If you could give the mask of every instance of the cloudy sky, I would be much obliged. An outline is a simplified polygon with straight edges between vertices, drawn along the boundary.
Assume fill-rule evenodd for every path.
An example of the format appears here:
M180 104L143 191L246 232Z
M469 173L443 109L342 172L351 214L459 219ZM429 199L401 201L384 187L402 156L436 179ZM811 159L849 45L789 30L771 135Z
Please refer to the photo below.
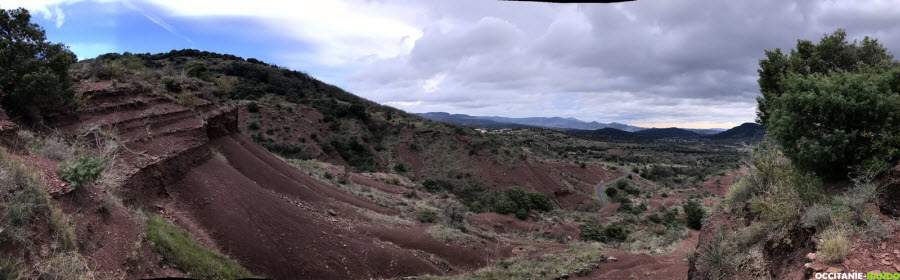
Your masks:
M35 20L46 29L50 40L67 44L82 59L109 52L166 52L172 49L192 48L255 58L305 72L371 100L413 112L442 111L475 115L575 117L586 121L619 122L646 126L728 127L754 120L758 60L766 49L788 49L800 38L814 40L839 28L845 28L852 39L875 36L894 53L900 55L900 0L842 1L770 0L738 1L706 0L645 0L616 4L561 4L468 0L191 1L179 0L128 1L0 0L2 9L23 6L31 10Z

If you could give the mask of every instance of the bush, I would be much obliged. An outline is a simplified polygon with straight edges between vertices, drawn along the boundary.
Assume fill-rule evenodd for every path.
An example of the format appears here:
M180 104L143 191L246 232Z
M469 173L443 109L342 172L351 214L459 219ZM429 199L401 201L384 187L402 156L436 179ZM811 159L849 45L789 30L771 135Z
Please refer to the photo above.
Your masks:
M408 171L408 170L407 166L402 163L396 163L394 167L393 168L396 173L404 173Z
M651 214L647 216L647 220L651 222L656 223L658 224L662 222L662 219L660 218L658 214Z
M695 261L698 272L706 276L710 279L725 279L740 268L741 261L738 257L747 253L741 252L737 245L730 241L722 230L716 230L710 239L696 255Z
M821 229L828 226L831 222L831 218L833 213L829 207L818 204L814 204L807 208L801 220L802 226L810 228L819 228Z
M259 112L259 105L255 102L249 102L246 107L248 112L252 113L256 113Z
M595 221L591 220L579 226L580 232L580 240L603 242L605 243L610 242L621 242L626 240L629 233L623 226L616 224L608 225L606 228Z
M520 187L512 187L505 189L495 201L494 207L494 211L500 214L515 214L517 218L525 220L531 210L546 212L553 209L553 205L544 194L536 192L526 192Z
M188 63L186 72L186 76L193 77L205 80L209 79L211 74L207 67L205 63L198 61L192 61Z
M0 195L0 207L4 212L0 225L3 230L0 234L4 239L10 238L14 241L27 244L31 242L33 237L30 231L32 221L41 216L49 215L49 201L43 190L43 181L40 174L31 170L20 162L12 159L4 150L0 148Z
M425 210L420 211L417 217L418 221L422 223L432 223L436 221L437 219L437 213L433 210L429 209L425 209Z
M375 171L375 159L373 153L365 146L361 144L355 139L347 139L342 141L336 140L331 141L331 145L335 148L343 159L351 166L360 171L367 171L371 172Z
M0 45L4 47L0 54L0 90L3 96L0 102L10 114L21 116L34 121L40 120L43 111L63 111L75 104L75 93L68 71L71 65L76 62L76 57L65 45L52 43L46 40L45 31L35 23L31 23L31 16L27 10L21 8L13 10L0 9L0 24L3 28L4 36L0 36Z
M195 241L185 232L177 228L161 217L154 215L148 215L146 230L146 237L153 242L155 251L162 255L167 263L193 277L204 279L232 279L253 277L253 275L240 266L237 262L221 254L211 251Z
M849 241L844 232L840 230L833 229L826 231L823 235L818 256L824 263L834 264L842 262L849 253Z
M847 43L843 29L824 37L818 45L805 41L799 41L796 50L786 57L778 50L767 53L768 58L760 61L760 85L763 95L759 102L759 118L767 133L772 135L782 147L784 154L800 167L830 178L846 178L851 168L863 165L881 165L885 162L893 162L900 154L900 95L896 94L900 86L900 69L890 66L892 56L875 39L865 38L861 45Z
M101 159L92 156L82 155L75 160L65 162L59 166L59 171L60 177L71 184L74 188L78 188L88 183L92 183L99 179L107 164Z
M687 226L693 229L697 230L701 229L702 225L702 219L704 218L705 212L701 205L695 201L688 201L683 207L685 214L685 219Z
M613 188L606 188L604 192L606 193L607 197L614 197L617 195L618 191L617 189Z
M165 77L161 80L165 88L168 92L180 92L181 90L181 86L174 78L170 77Z

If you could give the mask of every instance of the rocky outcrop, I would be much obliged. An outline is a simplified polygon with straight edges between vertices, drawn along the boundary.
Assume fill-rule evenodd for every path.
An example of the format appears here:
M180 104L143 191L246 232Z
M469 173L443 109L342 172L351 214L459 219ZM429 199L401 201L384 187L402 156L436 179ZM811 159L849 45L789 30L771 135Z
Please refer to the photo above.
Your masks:
M110 132L117 137L123 147L123 151L113 164L122 178L124 198L128 204L144 205L154 200L152 198L165 193L164 187L176 182L191 168L205 162L211 155L208 145L210 135L216 137L237 131L237 113L233 106L220 107L196 95L191 104L179 104L167 97L150 93L135 87L117 87L107 85L93 87L83 92L89 101L77 111L75 115L62 121L58 125L69 134L96 137L99 132Z

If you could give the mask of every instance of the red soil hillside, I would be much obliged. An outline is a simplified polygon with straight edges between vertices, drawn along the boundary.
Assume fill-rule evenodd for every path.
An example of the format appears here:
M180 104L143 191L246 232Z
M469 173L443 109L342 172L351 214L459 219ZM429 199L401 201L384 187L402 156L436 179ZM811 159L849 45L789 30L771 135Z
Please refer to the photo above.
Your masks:
M174 222L204 244L232 257L255 274L280 279L334 279L387 278L410 275L456 273L488 265L490 261L509 254L508 250L487 239L466 246L440 242L427 235L423 227L391 226L370 222L361 212L372 211L385 215L398 215L397 211L347 193L331 184L317 180L285 163L237 132L237 111L217 106L199 97L187 108L163 97L148 95L135 88L115 88L106 82L80 85L90 100L75 117L59 121L60 128L75 134L93 126L116 131L127 149L117 160L115 166L123 168L123 190L126 204L159 213ZM126 234L122 243L132 244L137 237ZM108 231L117 231L116 224L105 224Z

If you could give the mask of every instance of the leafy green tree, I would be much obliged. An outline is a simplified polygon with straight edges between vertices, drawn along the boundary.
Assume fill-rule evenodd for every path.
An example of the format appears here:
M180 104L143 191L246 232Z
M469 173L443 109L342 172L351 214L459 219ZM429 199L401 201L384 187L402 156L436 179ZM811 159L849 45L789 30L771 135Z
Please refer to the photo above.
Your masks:
M785 81L785 93L773 105L774 111L769 122L769 130L787 156L800 166L828 177L844 177L852 167L860 165L873 166L895 160L900 153L900 68L879 73L874 70L864 70L858 73L840 72L807 76L789 75Z
M769 116L772 112L771 103L784 93L784 87L785 79L791 74L806 76L816 74L826 74L834 71L857 72L861 65L871 68L885 69L891 67L893 56L874 38L865 37L861 43L849 43L846 38L846 32L842 29L838 29L834 33L824 36L817 45L807 40L798 40L796 47L788 54L783 53L781 49L776 49L772 51L765 51L766 58L760 60L759 77L758 83L762 94L758 99L757 121L767 127Z
M895 63L891 61L893 57L876 39L866 38L860 43L848 43L844 30L840 30L826 36L817 44L803 40L798 41L796 49L787 56L779 50L765 52L767 58L760 61L759 84L763 96L759 98L758 120L782 148L786 156L800 166L826 177L845 177L853 167L883 165L896 159L900 153L900 71Z
M62 110L74 104L75 96L72 82L68 74L69 67L76 61L75 55L64 45L51 43L46 40L45 31L38 25L30 22L31 16L27 10L21 8L13 10L0 9L0 97L0 103L12 114L24 117L30 120L39 120L41 112L51 110Z

